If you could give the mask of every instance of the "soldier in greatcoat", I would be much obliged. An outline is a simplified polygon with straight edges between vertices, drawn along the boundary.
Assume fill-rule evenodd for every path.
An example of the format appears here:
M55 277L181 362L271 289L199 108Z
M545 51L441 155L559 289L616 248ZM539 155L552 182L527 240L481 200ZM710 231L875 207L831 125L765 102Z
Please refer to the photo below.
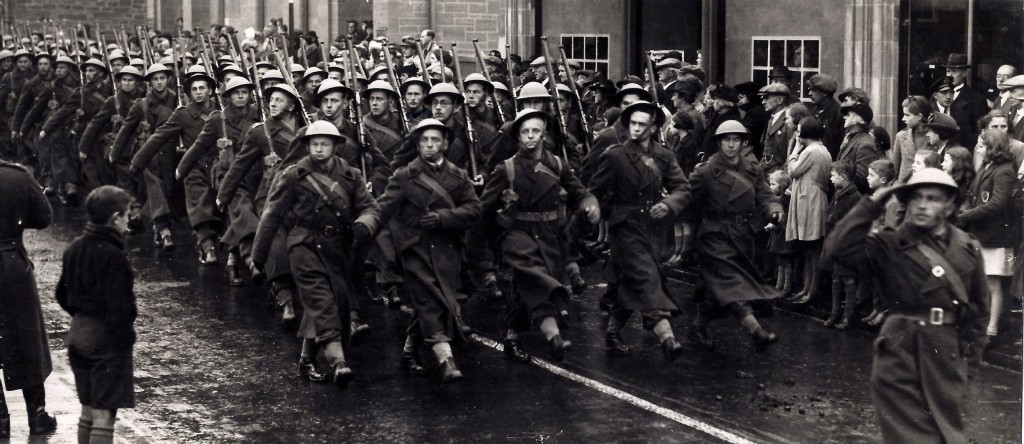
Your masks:
M11 121L12 138L21 142L20 149L26 153L18 158L26 165L31 165L40 169L38 174L43 181L44 193L51 196L56 194L56 189L53 185L47 166L44 171L42 164L46 163L38 158L47 155L46 151L40 153L37 146L39 129L43 122L35 118L26 120L26 116L37 98L44 96L50 91L49 84L54 78L53 65L54 57L46 52L35 54L35 75L26 81L19 92Z
M189 96L189 105L176 108L169 118L154 132L133 157L129 171L134 174L147 168L163 147L169 142L178 143L183 147L191 147L213 111L213 107L209 98L215 80L200 66L196 66L197 70L190 69L182 86ZM216 249L216 238L222 224L216 212L208 175L210 171L202 169L193 169L184 177L184 181L186 210L196 239L196 248L199 253L199 263L203 265L212 265L217 262Z
M516 118L505 136L516 140L519 150L514 156L499 164L485 188L481 200L484 221L496 218L502 230L500 241L502 258L513 270L513 297L506 319L508 329L504 343L506 357L521 361L529 361L529 355L521 349L518 333L529 330L531 323L539 327L549 343L553 357L559 360L572 344L562 338L557 321L561 313L567 310L569 292L565 285L569 243L563 233L571 210L580 210L592 224L598 221L600 213L597 201L576 178L564 160L543 149L544 134L548 125L555 124L545 112L525 108Z
M697 249L701 262L700 275L702 280L698 293L700 307L694 329L703 333L711 313L723 310L736 318L750 333L756 347L762 350L777 340L777 336L760 325L750 305L751 301L772 299L781 296L775 288L765 283L757 270L754 254L755 225L762 219L780 224L785 214L778 198L770 192L763 170L756 159L750 159L742 155L749 132L738 120L723 121L716 130L717 150L707 162L698 166L690 177L693 210L692 219L699 222L697 233Z
M52 184L62 203L66 205L75 206L78 202L78 186L81 182L79 162L79 158L72 144L67 118L70 114L64 114L66 120L49 131L45 128L52 117L57 116L59 111L75 97L74 92L79 86L78 67L72 59L66 56L58 56L55 61L55 74L53 80L46 85L46 91L37 97L26 115L25 120L40 121L37 147L41 177ZM74 101L73 106L79 105Z
M69 128L68 138L72 144L70 153L76 157L83 163L82 167L83 177L78 178L80 182L75 185L86 185L88 189L100 187L100 182L96 163L78 152L77 148L87 126L112 93L112 85L106 65L98 59L89 59L82 64L81 69L85 84L74 91L69 99L65 101L61 107L51 115L43 125L42 131L49 134L59 131L65 127ZM66 200L71 200L68 195L65 189Z
M270 259L272 247L280 230L285 229L290 268L305 310L298 334L304 338L299 365L299 373L315 381L324 379L315 364L317 349L322 350L331 366L329 376L339 388L344 388L354 377L353 371L348 367L344 350L349 334L347 294L353 292L351 275L359 266L351 252L361 250L379 225L379 208L371 195L359 170L334 154L335 146L344 139L330 122L318 121L310 125L304 134L309 155L283 170L273 181L260 222L253 247L253 261L259 269Z
M22 241L24 229L44 229L51 223L52 210L39 185L28 170L21 165L0 160L0 201L0 265L0 362L4 377L3 385L6 390L22 390L26 403L31 434L52 433L56 428L56 419L45 411L44 381L52 371L50 352L32 265ZM0 390L0 438L10 437L10 417L2 390Z
M130 192L135 188L134 181L130 180L127 174L123 174L108 160L111 146L115 137L119 131L130 108L136 99L142 98L146 92L137 85L143 81L142 75L136 67L124 66L113 76L118 85L116 91L104 101L98 112L93 115L82 134L78 145L79 155L85 158L86 166L92 165L100 185L116 185Z
M445 157L448 126L436 119L424 119L408 136L418 145L419 156L394 173L380 202L382 224L394 217L399 224L394 232L399 246L406 292L414 309L404 349L403 362L413 373L424 373L417 353L420 345L425 342L430 345L442 369L442 377L445 383L461 379L463 375L455 365L450 342L463 339L462 320L456 294L459 284L464 251L463 232L477 220L480 214L480 203L469 175Z
M652 134L664 121L664 113L650 102L638 101L625 108L620 119L629 131L629 141L608 148L602 155L589 187L606 210L612 261L615 267L618 287L612 298L605 343L614 354L630 354L630 349L622 342L621 331L634 311L641 312L644 327L657 335L665 358L671 361L681 354L682 347L675 337L668 319L681 313L678 305L669 295L665 279L658 268L659 258L656 249L672 217L679 216L690 200L690 185L670 150L651 138Z

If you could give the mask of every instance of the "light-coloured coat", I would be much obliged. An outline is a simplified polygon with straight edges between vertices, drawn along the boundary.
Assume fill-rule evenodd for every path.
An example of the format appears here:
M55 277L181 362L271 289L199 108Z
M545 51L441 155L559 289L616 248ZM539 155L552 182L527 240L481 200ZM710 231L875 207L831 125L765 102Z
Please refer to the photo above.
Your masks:
M829 184L829 177L831 169L831 155L823 144L816 142L795 151L790 155L788 169L793 182L790 189L791 197L786 230L786 240L814 241L823 238L828 206L826 188Z

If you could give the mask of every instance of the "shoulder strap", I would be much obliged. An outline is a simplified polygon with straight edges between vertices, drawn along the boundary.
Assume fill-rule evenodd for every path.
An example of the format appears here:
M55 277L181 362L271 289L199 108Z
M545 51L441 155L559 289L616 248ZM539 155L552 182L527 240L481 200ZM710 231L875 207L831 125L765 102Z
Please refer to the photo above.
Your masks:
M425 184L435 193L439 195L451 208L455 208L456 206L454 201L446 190L433 178L428 174L422 173L418 175Z
M510 188L514 186L515 172L514 157L510 157L504 161L505 166L506 170L506 176L508 181L510 185Z
M916 248L934 265L933 274L937 277L944 278L950 285L955 297L962 301L969 301L965 285L958 272L944 257L931 247L923 243L919 242Z
M756 189L753 182L746 177L739 173L734 170L727 168L723 168L724 172L752 189Z
M370 119L363 119L362 121L363 125L370 128L374 130L380 131L396 140L402 141L404 139L394 131Z

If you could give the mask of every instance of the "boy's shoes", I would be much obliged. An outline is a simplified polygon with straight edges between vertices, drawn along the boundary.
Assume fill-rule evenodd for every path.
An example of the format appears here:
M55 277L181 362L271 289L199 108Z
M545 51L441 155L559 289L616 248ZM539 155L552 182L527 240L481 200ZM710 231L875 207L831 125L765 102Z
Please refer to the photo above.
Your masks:
M510 339L506 338L503 342L504 350L504 354L506 358L516 362L530 362L530 355L522 349L520 342L516 339Z
M756 351L764 351L771 345L777 342L778 338L776 334L768 331L763 328L761 328L751 334L755 347Z
M319 367L314 359L300 358L298 365L298 371L301 376L309 379L310 381L319 383L327 381L327 376Z
M605 339L606 345L611 353L618 355L631 355L631 349L624 344L620 333L616 332L607 332Z
M332 379L336 387L340 389L345 389L350 382L354 379L354 373L343 361L335 364L332 369Z

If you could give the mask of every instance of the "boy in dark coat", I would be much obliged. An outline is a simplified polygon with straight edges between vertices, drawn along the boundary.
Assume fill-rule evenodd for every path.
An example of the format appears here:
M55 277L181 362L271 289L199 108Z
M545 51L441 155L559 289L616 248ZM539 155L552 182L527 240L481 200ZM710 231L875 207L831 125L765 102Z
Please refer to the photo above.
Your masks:
M830 318L824 322L825 327L843 330L849 327L850 320L853 313L858 286L856 264L850 264L834 261L830 262L833 274L832 287L832 309ZM836 189L835 194L828 210L826 224L826 232L831 232L838 223L860 200L861 196L854 181L857 167L849 160L841 160L832 164L831 181ZM845 291L845 308L840 315L840 304Z
M63 255L62 272L56 291L57 303L72 316L67 342L69 357L82 410L78 432L79 442L112 443L117 409L135 407L132 355L135 336L133 325L137 315L136 301L133 289L133 274L125 253L123 234L127 229L132 198L128 193L114 186L103 186L88 194L85 203L88 220L84 234L73 241Z

